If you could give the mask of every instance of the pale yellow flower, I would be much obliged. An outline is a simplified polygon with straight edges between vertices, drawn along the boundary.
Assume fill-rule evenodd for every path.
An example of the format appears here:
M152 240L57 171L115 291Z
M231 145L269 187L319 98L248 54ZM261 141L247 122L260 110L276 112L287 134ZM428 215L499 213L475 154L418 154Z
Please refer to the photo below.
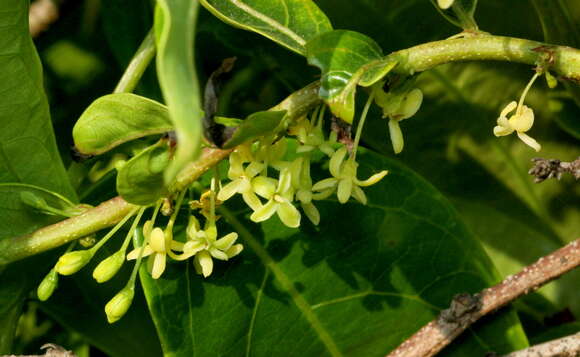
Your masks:
M503 109L497 121L497 126L494 127L493 131L495 136L507 136L515 131L517 135L523 142L537 151L541 151L541 145L536 140L525 134L532 126L534 122L534 114L533 110L525 105L519 107L515 101L512 101ZM507 116L516 109L515 113L508 118Z
M149 234L149 232L144 232L145 237L149 236L148 243L143 249L142 257L149 256L148 265L153 279L157 279L161 276L165 269L168 249L181 250L183 249L183 243L173 241L170 236L166 236L162 229L158 227L154 227ZM133 260L138 258L142 248L138 247L127 254L127 260Z
M369 186L374 184L381 180L389 171L384 170L375 174L366 180L360 181L357 176L358 163L350 158L345 160L347 152L346 147L342 147L333 154L330 160L329 170L333 177L325 179L314 184L313 191L318 191L327 196L331 195L336 190L338 199L340 203L346 203L351 196L361 203L366 205L367 199L365 194L361 187Z
M213 272L213 258L226 261L240 253L243 249L242 244L234 244L238 237L238 234L234 232L230 233L217 240L217 229L214 223L204 230L200 229L199 223L195 217L191 216L189 224L187 228L187 233L188 241L184 244L183 249L184 254L195 257L193 263L197 273L207 277Z
M455 0L437 0L438 4L438 6L442 9L447 9L451 7L453 5L454 1Z

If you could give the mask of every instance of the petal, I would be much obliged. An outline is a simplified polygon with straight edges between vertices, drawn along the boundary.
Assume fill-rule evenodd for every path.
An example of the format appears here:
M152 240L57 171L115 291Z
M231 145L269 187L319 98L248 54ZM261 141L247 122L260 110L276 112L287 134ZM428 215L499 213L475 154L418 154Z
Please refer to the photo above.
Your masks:
M454 0L437 0L438 4L439 7L444 10L449 8L450 7L451 7L454 2Z
M310 203L312 199L312 191L308 190L299 190L296 195L296 199L301 202L304 203Z
M251 220L255 222L261 222L266 220L270 218L276 211L276 209L278 204L273 201L274 200L271 200L257 210L255 210L253 214L250 217Z
M295 228L299 227L301 218L300 212L289 202L284 202L277 205L277 212L278 216L283 223L288 227Z
M509 121L512 128L518 132L525 132L529 130L532 126L534 122L534 113L532 109L524 105L521 110L521 112L513 116Z
M163 231L158 227L157 227L152 230L149 243L151 247L152 250L156 252L165 252L166 248L165 243L165 236Z
M235 179L227 184L221 188L219 192L218 191L217 199L221 201L225 201L232 197L232 196L237 193L242 191L239 190L242 188L244 181L243 179Z
M137 248L135 248L135 249L128 253L126 259L129 260L133 260L137 259L141 250L141 247ZM150 255L154 252L153 251L149 245L146 245L143 251L142 257L145 257Z
M269 199L273 196L276 191L276 188L278 181L274 179L269 177L260 176L252 179L252 185L254 192L264 198Z
M196 236L196 234L200 229L200 224L196 217L192 215L190 215L188 225L186 229L186 235L187 235L189 239L191 239Z
M337 186L338 180L335 178L328 178L320 181L314 184L312 188L313 191L322 191L326 190L331 189Z
M421 90L417 88L415 88L408 93L405 98L400 108L399 109L401 116L398 120L401 120L409 118L415 115L419 109L422 103L423 99L423 94Z
M221 238L214 243L214 246L219 249L224 251L230 248L237 239L238 238L238 234L236 232L232 232Z
M252 161L246 168L246 172L245 170L246 175L248 178L252 178L262 172L264 168L264 164L256 161Z
M495 126L493 130L493 132L496 137L509 135L510 134L514 131L511 127L497 126Z
M354 186L353 189L352 196L359 202L364 205L368 204L367 203L367 198L363 190L358 186Z
M287 192L290 190L292 183L292 175L290 167L288 167L283 169L280 173L277 190L276 189L277 192L282 194Z
M183 249L184 253L189 255L193 255L202 250L206 248L206 244L204 242L200 241L189 241L184 244L184 245Z
M173 240L172 239L170 246L171 246L171 250L178 251L183 251L184 245L184 243Z
M340 175L341 167L345 157L347 153L347 150L345 146L344 146L339 149L331 156L329 164L329 170L332 176L337 177L341 176Z
M347 202L349 199L352 193L353 181L350 179L343 179L339 181L338 186L337 193L338 201L343 204Z
M520 139L526 144L531 147L536 151L539 152L541 149L541 145L534 139L527 135L523 133L519 133L519 131L517 134Z
M212 260L210 253L205 250L200 252L195 256L194 262L197 262L198 266L196 269L201 274L205 277L207 277L212 274L213 268L213 258Z
M166 255L163 253L157 253L152 257L153 259L153 264L151 274L153 279L157 279L161 276L165 269L166 265Z
M243 201L254 211L258 210L258 209L263 206L259 198L252 192L242 193Z
M329 198L335 191L335 189L333 188L318 192L320 193L313 193L312 198L314 200L323 200Z
M402 132L398 121L394 119L390 119L388 123L390 137L395 154L396 154L400 153L403 149L404 145L404 141Z
M241 156L238 152L234 152L230 155L229 160L230 166L228 172L228 177L230 180L234 180L238 178L244 174L243 164L242 166L243 161Z
M243 245L241 244L235 244L226 251L226 253L228 256L228 258L231 258L239 254L243 249Z
M355 179L355 183L359 186L363 186L364 187L372 185L377 183L378 182L388 174L388 170L384 170L380 172L373 175L366 180L361 181L357 179Z
M210 248L209 252L211 256L219 260L226 261L228 260L228 255L224 252L214 247L215 248Z
M311 203L302 203L301 206L305 214L308 218L314 225L318 225L320 221L320 214L317 208Z
M517 107L517 103L516 101L512 101L504 108L500 114L500 117L506 118L509 113L513 111Z

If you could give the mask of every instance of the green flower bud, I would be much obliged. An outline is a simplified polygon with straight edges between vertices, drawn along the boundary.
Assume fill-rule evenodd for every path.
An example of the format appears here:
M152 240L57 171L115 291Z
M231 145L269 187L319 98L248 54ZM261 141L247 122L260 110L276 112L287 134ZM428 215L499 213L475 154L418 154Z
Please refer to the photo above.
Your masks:
M40 301L46 301L51 296L58 285L58 275L55 269L51 269L45 277L40 284L37 289L37 295Z
M97 242L96 235L92 234L93 235L86 236L82 238L81 237L78 241L81 246L85 248L89 248L93 246Z
M89 250L80 250L67 253L60 257L55 267L56 272L62 275L71 275L77 272L83 267L92 259L93 253Z
M100 262L93 272L93 278L99 283L105 282L109 280L118 272L122 265L125 259L124 251L118 251Z
M552 89L556 87L558 83L557 79L548 71L546 71L545 74L546 81L549 88Z
M105 309L106 314L108 322L112 324L122 318L128 310L131 305L134 295L134 287L126 287L118 293L106 304Z

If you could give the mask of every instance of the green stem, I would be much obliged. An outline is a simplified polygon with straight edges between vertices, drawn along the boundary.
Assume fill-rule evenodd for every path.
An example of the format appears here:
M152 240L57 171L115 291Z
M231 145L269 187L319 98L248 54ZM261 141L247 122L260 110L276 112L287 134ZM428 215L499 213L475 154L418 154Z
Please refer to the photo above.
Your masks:
M129 213L137 207L128 203L118 196L95 207L78 216L70 218L52 225L47 226L29 234L11 239L6 239L0 240L0 266L15 261L55 248L80 238L87 236L100 230L116 224Z
M433 68L439 65L454 62L491 60L512 62L535 65L545 60L546 51L553 55L554 62L550 69L556 72L565 79L580 81L580 51L571 47L550 45L545 43L515 38L486 35L468 37L431 42L396 52L386 57L386 59L396 59L399 64L395 67L394 71L401 74L410 75Z
M120 93L133 92L146 69L153 58L156 52L154 36L153 35L153 31L151 30L144 39L140 46L131 60L123 75L114 90L114 93Z
M357 151L362 132L367 115L370 108L370 106L374 98L374 91L371 91L371 92L364 107L362 112L361 117L357 126L357 130L354 141L353 150L351 158L354 161L356 158Z

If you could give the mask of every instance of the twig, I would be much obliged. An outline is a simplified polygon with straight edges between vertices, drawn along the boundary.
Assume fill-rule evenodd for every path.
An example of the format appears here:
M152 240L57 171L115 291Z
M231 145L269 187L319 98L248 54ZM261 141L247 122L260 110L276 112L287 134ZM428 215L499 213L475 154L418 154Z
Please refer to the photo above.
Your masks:
M449 309L442 311L438 318L430 322L409 338L387 356L390 357L427 357L435 355L452 341L468 327L476 321L487 314L496 310L517 298L534 290L580 265L580 239L577 239L564 247L540 259L517 274L506 278L499 284L486 289L476 295L460 294L454 298Z
M501 357L580 357L580 332L566 337L551 341L505 355Z
M33 38L37 36L41 33L48 29L49 26L58 19L59 15L59 11L57 5L51 0L37 0L31 4L29 11L29 29L30 33Z
M528 172L530 175L535 176L535 182L539 183L547 179L557 178L559 181L563 173L571 173L577 180L580 179L580 157L575 160L570 162L564 162L557 159L553 159L533 158L534 166Z

